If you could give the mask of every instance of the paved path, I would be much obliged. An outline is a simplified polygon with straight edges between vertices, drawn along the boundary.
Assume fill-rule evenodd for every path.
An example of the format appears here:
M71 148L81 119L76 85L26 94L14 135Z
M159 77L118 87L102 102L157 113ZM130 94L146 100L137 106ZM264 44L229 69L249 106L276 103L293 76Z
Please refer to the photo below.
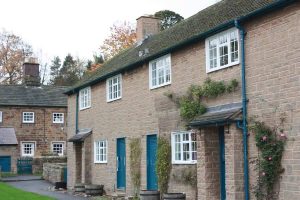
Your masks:
M1 181L6 182L10 182L25 181L40 180L42 180L42 177L41 176L29 175L21 175L23 176L18 176L8 177L2 178Z
M17 188L27 191L40 194L43 195L49 196L56 199L61 200L88 200L88 198L76 196L71 195L73 194L68 193L65 191L52 191L49 189L53 187L53 185L48 182L44 180L29 180L25 181L21 181L11 182L6 183Z

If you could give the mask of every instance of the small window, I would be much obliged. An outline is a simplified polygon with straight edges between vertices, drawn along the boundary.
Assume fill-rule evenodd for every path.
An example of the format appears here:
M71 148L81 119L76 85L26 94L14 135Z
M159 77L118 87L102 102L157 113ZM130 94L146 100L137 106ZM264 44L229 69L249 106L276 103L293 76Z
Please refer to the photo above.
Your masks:
M35 143L33 142L22 142L21 149L22 147L21 151L21 155L24 157L29 156L29 157L33 157L34 155L35 147Z
M122 92L122 78L121 74L118 75L111 78L107 79L106 85L107 89L107 102L113 101L121 98Z
M53 123L64 123L64 113L53 113Z
M239 64L239 50L238 33L238 29L234 28L227 31L225 31L213 36L206 39L206 69L207 73L228 67L234 65Z
M88 87L86 88L85 88L81 90L80 89L79 96L79 100L80 110L81 110L91 107L91 89L92 88Z
M52 151L53 153L57 153L59 156L63 156L64 148L64 142L52 142Z
M192 132L173 132L171 138L172 136L172 163L175 164L193 164L197 162L197 149L196 138L196 134Z
M34 112L23 112L23 123L34 123Z
M107 141L105 140L101 141L99 141L95 142L94 147L94 163L107 163Z
M149 62L149 81L150 89L152 89L171 84L171 58L169 53L168 55L161 57L155 60Z
M0 123L4 122L3 121L3 116L2 118L3 114L2 116L2 111L0 111Z

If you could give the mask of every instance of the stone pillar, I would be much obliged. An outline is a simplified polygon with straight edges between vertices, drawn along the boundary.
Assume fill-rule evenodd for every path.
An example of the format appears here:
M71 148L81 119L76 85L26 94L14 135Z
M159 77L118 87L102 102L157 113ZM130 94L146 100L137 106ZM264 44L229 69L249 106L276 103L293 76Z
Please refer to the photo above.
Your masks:
M232 200L237 200L244 199L244 185L243 162L243 142L242 133L241 129L238 129L235 124L231 124L228 130L228 126L225 126L225 151L226 181L226 198Z
M219 141L218 130L217 126L212 128L205 128L200 131L197 135L197 168L198 200L220 200L220 182L219 147Z
M74 143L73 148L74 146L75 158L75 183L81 183L82 181L82 143Z

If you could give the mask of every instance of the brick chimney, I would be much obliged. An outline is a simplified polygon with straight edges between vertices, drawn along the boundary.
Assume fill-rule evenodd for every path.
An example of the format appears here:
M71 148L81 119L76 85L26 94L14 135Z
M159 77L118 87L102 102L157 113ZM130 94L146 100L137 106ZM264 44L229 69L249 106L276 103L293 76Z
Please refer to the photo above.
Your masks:
M151 15L145 15L138 18L137 19L137 26L136 30L137 36L137 42L140 42L148 36L156 34L160 31L160 19Z
M23 64L23 84L25 84L27 86L40 86L39 66L39 64L36 58L25 58L25 60Z

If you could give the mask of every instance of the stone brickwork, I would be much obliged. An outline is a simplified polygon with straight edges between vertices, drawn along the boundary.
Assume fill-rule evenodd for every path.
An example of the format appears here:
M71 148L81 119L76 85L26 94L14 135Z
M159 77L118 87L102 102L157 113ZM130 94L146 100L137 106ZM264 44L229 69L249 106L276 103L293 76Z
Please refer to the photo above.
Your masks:
M96 184L104 184L107 194L116 192L116 139L125 137L126 143L126 194L130 196L133 192L130 179L129 164L129 139L137 137L142 138L142 189L146 188L147 175L146 156L146 135L155 133L159 135L170 137L172 131L186 130L185 123L180 119L178 107L163 94L167 92L174 92L176 96L185 93L191 84L201 84L209 77L214 80L222 80L226 81L236 78L240 84L241 69L239 65L230 67L207 74L205 63L205 41L200 41L179 50L171 53L172 73L172 84L152 90L149 89L149 69L147 63L133 70L128 71L122 74L122 99L111 102L106 102L106 83L103 81L91 87L91 108L79 111L79 128L93 128L91 144L91 183ZM300 24L299 2L288 7L243 24L247 32L246 39L246 70L247 92L249 100L248 112L250 116L257 115L266 122L275 122L274 117L280 117L272 112L276 110L286 113L287 119L286 130L289 138L286 151L284 156L283 165L286 169L280 184L280 200L298 199L300 195L299 168L300 164L299 151L300 92L299 43ZM198 199L220 199L219 145L216 128L204 128L198 135L198 172ZM233 125L229 126L229 133L225 133L226 181L226 194L228 199L243 199L243 175L242 132ZM68 187L72 188L77 180L82 180L81 175L78 179L78 167L82 155L75 154L76 144L69 143L68 148L69 155L68 164ZM94 164L93 159L93 142L99 140L108 140L108 164ZM218 105L241 101L241 92L240 87L233 93L205 101L208 106ZM72 137L75 133L75 121L76 95L70 95L68 101L68 137ZM187 193L188 199L194 200L196 192L192 187L178 183L171 178L169 187L171 191ZM249 157L257 157L257 149L251 134L248 141L249 150ZM250 165L250 183L255 184L256 174ZM173 169L180 168L181 166L172 165ZM88 173L82 169L83 174ZM255 199L252 194L250 199Z
M33 159L32 166L33 173L39 173L43 172L43 167L44 163L66 163L67 161L67 157L65 156L43 156L41 157L36 157Z
M64 182L64 170L67 166L67 164L65 163L44 163L43 166L43 178L48 181L54 184L57 182Z
M18 172L17 171L17 158L19 154L19 150L17 146L15 145L11 146L0 146L0 156L11 156L11 171L14 173Z
M56 141L60 141L65 142L64 149L64 156L67 152L66 147L66 131L67 108L52 108L30 107L0 107L0 111L2 111L3 121L0 125L2 127L14 127L15 131L18 142L18 146L16 147L16 151L14 151L12 161L13 159L12 166L14 170L16 167L16 159L21 156L21 142L35 142L35 148L34 157L39 157L46 152L46 154L52 151L52 142ZM34 123L28 124L22 123L22 112L34 112ZM64 113L64 119L65 119L63 124L57 124L53 123L53 113L57 113ZM1 153L2 151L3 147L1 147Z

